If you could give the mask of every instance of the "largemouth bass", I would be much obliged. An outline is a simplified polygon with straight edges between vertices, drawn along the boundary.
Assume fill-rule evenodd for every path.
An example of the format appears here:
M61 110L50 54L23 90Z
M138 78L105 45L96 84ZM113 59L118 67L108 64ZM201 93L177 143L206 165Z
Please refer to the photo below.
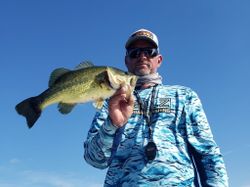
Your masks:
M60 68L56 69L51 73L49 83L49 88L37 96L28 98L16 105L16 110L18 114L23 115L26 119L28 127L31 128L35 123L40 116L43 109L52 104L58 103L58 107L59 111L63 114L67 114L71 112L74 106L79 103L83 103L91 101L94 101L97 108L101 107L104 100L112 96L122 86L126 86L128 89L127 96L130 96L134 89L137 80L137 76L128 73L118 69L112 67L104 66L95 66L89 62L84 62L77 66L75 70L69 70L64 68Z

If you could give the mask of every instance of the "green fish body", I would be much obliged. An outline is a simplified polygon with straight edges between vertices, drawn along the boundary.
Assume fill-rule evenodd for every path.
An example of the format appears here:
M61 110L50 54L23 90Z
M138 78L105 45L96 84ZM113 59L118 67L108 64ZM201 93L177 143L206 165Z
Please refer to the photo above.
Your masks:
M63 114L68 114L73 108L76 104L80 103L84 103L94 101L97 108L101 108L104 99L111 97L121 86L127 86L128 90L127 95L130 95L133 91L137 80L137 76L130 74L118 69L112 67L104 66L93 66L90 62L81 63L75 70L70 70L63 68L55 69L51 74L49 82L49 88L37 96L26 99L15 106L17 113L26 117L27 124L30 129L40 116L43 109L52 104L58 103L58 107L59 111Z

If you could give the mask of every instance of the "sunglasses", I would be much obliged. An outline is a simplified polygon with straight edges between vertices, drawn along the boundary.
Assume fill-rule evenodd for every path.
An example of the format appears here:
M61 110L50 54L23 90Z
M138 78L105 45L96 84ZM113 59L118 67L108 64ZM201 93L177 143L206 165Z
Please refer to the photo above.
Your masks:
M152 58L158 55L159 54L157 49L155 48L135 48L127 50L126 55L130 57L131 58L137 58L142 54L140 53L144 53L144 55L148 58Z

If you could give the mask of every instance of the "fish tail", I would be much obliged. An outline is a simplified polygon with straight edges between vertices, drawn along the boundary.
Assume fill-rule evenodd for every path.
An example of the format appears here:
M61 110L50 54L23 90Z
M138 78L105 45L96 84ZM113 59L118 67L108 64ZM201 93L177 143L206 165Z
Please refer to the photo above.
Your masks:
M41 100L40 97L36 96L38 97L32 97L24 100L18 104L17 104L15 108L18 114L23 115L25 117L26 117L27 124L29 128L32 128L33 126L40 116L42 111L40 107Z

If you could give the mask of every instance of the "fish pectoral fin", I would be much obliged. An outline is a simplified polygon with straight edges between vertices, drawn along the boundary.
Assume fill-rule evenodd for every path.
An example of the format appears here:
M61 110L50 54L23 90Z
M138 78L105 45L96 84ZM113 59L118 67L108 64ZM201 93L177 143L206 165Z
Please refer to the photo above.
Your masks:
M104 101L101 97L100 99L96 100L95 101L93 104L94 107L98 109L101 109L104 103Z
M63 114L67 114L70 113L76 104L75 103L71 104L67 103L62 103L62 102L58 104L58 108L59 112Z

